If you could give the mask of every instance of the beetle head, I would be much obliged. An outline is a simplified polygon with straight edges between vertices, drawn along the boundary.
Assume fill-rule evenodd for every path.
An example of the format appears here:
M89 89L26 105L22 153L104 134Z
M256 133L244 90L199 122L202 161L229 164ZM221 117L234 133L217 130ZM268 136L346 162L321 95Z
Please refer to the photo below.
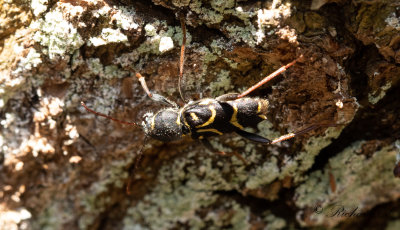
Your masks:
M143 125L145 133L155 139L165 142L167 142L179 139L182 137L182 126L180 123L178 118L179 114L179 109L169 108L160 111L156 114L150 113L146 113L144 116L145 120L143 121Z

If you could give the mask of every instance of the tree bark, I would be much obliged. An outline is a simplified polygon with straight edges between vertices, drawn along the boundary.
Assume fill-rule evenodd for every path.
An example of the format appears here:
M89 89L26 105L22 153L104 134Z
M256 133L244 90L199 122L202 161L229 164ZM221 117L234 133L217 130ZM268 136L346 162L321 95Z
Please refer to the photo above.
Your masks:
M400 181L394 173L400 152L400 2L386 0L240 1L143 1L95 1L1 0L0 11L0 175L0 225L4 229L283 229L291 228L398 229L400 225ZM185 137L177 141L165 143L147 137L141 126L145 113L154 113L167 106L153 101L146 95L134 73L139 73L144 76L151 91L165 96L179 105L205 98L214 98L227 93L241 93L274 71L298 58L298 62L279 76L253 92L248 96L269 99L267 118L253 132L270 139L314 125L323 126L292 139L273 145L260 145L231 133L209 139L214 148L235 155L223 156L210 152L197 140ZM180 50L183 36L180 18L185 21L187 34L182 92L186 102L180 97L178 82ZM124 125L90 113L81 106L81 100L93 110L127 122L137 122L139 126ZM246 164L235 153L243 157Z

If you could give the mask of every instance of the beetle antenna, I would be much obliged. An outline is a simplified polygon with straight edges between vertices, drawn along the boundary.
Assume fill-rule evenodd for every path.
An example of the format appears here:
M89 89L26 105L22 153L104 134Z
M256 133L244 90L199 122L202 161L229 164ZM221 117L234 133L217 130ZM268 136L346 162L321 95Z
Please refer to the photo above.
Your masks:
M127 195L131 195L132 193L131 186L132 188L132 182L133 182L135 178L132 176L135 175L136 171L138 168L140 163L141 163L143 156L143 151L149 137L148 135L145 135L143 142L143 144L140 149L138 155L137 154L135 161L134 159L134 164L130 166L129 170L130 174L126 187L126 191Z
M279 137L272 140L270 144L274 144L290 139L295 137L296 136L301 135L305 133L309 132L315 129L323 127L335 127L340 125L342 124L338 124L328 123L326 124L315 124L308 127L304 129L283 135Z
M142 147L141 148L138 155L137 156L136 160L135 158L134 170L136 170L141 162L143 157L143 151L146 144L149 136L147 135L145 135L145 136Z
M303 58L303 55L300 56L300 57L293 61L283 66L274 72L267 76L259 82L248 89L244 92L237 96L238 99L244 97L256 89L274 78L279 75L293 65L299 60Z
M186 103L186 101L182 93L181 87L181 83L183 75L184 61L185 53L186 35L186 30L184 18L183 14L181 14L180 17L180 21L182 29L183 36L182 40L180 56L179 69L179 74L178 87L181 99Z
M117 122L123 124L128 125L132 125L138 127L140 127L137 123L133 122L128 122L117 119L112 117L95 111L87 107L85 103L82 101L81 100L81 104L87 111L92 113L98 116L101 116L106 118Z

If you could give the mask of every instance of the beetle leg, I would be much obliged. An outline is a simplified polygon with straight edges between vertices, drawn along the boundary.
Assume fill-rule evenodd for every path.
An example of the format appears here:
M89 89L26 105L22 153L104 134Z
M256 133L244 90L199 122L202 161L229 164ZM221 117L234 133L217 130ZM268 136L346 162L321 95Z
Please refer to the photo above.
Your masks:
M290 66L294 65L297 61L303 57L302 54L300 57L293 61L280 68L274 72L267 76L262 80L248 89L244 92L239 95L238 98L240 98L244 97L259 87L271 80L275 77L277 76L288 69Z
M314 124L304 129L291 133L289 133L285 135L283 135L273 140L272 140L270 144L275 144L283 141L286 140L290 139L294 137L308 132L317 128L324 127L334 127L339 125L337 124Z
M217 101L222 102L231 101L237 99L239 95L238 93L227 93L229 94L225 94L220 96L216 98Z
M241 136L249 140L263 144L271 144L271 140L268 139L253 133L248 132L240 129L236 129L235 132Z
M146 93L152 100L166 104L174 107L178 107L176 103L167 99L167 98L159 94L150 92L147 86L145 79L140 73L136 73L136 76L141 84L142 87Z
M180 95L181 99L186 103L186 102L182 93L181 87L181 83L183 76L184 61L185 53L186 34L186 30L184 18L183 14L181 14L180 17L180 21L182 29L183 36L182 40L180 56L179 69L179 73L178 88Z
M235 156L239 159L246 165L248 164L246 160L239 154L235 152L227 153L226 152L215 149L208 140L204 138L205 139L201 139L202 144L211 152L214 153L216 153L222 156Z
M249 140L263 144L275 144L295 137L296 136L306 133L317 128L324 127L333 127L338 125L336 124L314 124L304 129L291 133L286 134L272 140L272 141L268 139L253 133L247 132L243 130L239 129L236 129L235 132L241 136Z

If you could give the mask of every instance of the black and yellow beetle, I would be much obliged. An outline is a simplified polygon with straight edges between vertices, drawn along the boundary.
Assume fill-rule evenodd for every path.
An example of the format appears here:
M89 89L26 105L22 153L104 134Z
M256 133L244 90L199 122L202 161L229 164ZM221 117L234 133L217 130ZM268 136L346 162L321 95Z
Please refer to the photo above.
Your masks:
M254 135L242 130L246 127L255 127L260 122L265 119L268 106L268 101L264 99L247 97L238 99L230 100L230 98L237 97L237 94L228 94L214 99L209 98L187 103L181 108L169 108L162 110L155 114L146 114L143 126L146 133L150 136L161 141L167 142L179 139L184 135L189 135L194 139L198 139L202 140L210 136L221 135L228 133L235 132L242 136L252 140L264 143L270 143L264 139L258 138Z
M296 63L301 57L280 68L241 94L233 93L220 96L214 99L210 98L203 99L186 103L183 107L179 108L177 104L158 94L149 91L144 78L140 73L135 73L138 79L147 95L155 101L167 104L169 107L161 110L155 114L151 113L145 114L143 124L122 121L90 109L82 101L81 104L90 112L124 124L132 125L142 127L146 135L158 140L165 142L173 141L181 138L186 135L190 135L194 139L199 139L210 150L222 154L226 153L214 149L208 141L207 137L228 133L235 132L241 136L252 141L264 144L272 144L292 138L298 134L305 133L322 125L314 125L298 132L287 134L273 140L268 139L253 133L248 132L243 129L246 127L251 127L255 128L261 121L265 120L269 104L268 100L260 98L247 97L247 95L276 76L283 72L288 68ZM183 73L185 43L186 41L186 28L181 17L183 37L180 60L179 92L183 101L185 101L181 92L181 80Z

